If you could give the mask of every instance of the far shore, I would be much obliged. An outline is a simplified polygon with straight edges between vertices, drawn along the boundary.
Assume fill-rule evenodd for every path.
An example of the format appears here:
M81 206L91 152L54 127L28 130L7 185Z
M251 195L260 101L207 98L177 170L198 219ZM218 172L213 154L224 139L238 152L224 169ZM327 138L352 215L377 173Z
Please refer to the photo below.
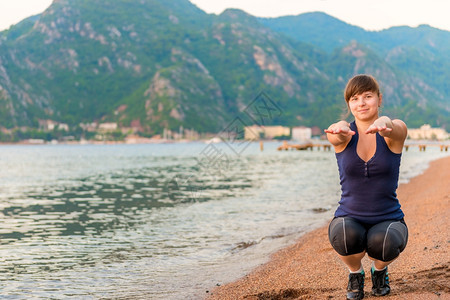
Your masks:
M207 144L212 143L214 144L219 143L226 143L218 137L213 138L197 139L193 140L187 139L168 139L135 137L129 139L116 141L108 140L80 140L58 141L56 140L48 141L37 139L30 139L13 142L0 142L0 146L3 145L105 145L128 144L175 144L198 143L203 143ZM427 147L447 147L440 150L447 151L450 145L450 140L441 141L431 140L412 140L408 139L405 143L405 148L426 146ZM249 142L256 143L281 143L286 142L289 144L293 144L306 145L310 143L321 145L330 144L324 139L314 138L307 141L282 140L272 139L254 140ZM242 140L235 140L232 142L240 141Z
M409 183L399 185L398 194L409 230L409 241L405 250L396 261L389 266L392 293L379 299L450 299L450 228L449 224L450 206L450 156L438 160L431 162L429 167L423 174L411 179ZM265 299L345 299L348 271L336 255L328 241L326 225L303 236L295 244L273 254L269 262L260 266L244 277L236 281L219 286L205 292L205 296L208 300ZM365 299L375 299L370 293L371 286L370 271L371 261L365 257L362 263L366 272Z

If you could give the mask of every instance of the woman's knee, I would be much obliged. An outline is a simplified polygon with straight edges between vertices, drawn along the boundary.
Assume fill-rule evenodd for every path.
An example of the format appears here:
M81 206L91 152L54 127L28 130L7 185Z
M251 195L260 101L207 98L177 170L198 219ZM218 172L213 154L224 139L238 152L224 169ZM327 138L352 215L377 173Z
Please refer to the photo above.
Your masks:
M337 253L344 256L360 253L364 251L366 247L366 231L364 227L355 220L351 218L345 217L339 217L332 220L329 226L328 231L329 239L331 244Z
M391 261L398 257L401 252L403 251L407 244L408 232L406 225L400 221L388 221L375 225L369 229L367 236L367 252L370 257L386 262Z

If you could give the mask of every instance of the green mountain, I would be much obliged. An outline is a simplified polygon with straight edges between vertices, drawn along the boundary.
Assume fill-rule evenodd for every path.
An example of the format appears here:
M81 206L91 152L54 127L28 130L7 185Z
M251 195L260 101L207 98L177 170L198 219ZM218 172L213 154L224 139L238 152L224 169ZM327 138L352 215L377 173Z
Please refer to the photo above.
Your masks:
M348 24L325 14L317 12L276 18L259 18L260 22L273 30L297 41L308 43L330 54L331 54L331 66L347 64L347 72L341 75L355 74L362 71L376 75L379 80L386 89L384 93L391 97L390 90L401 89L396 95L392 95L395 99L386 99L401 106L391 111L399 114L417 126L422 121L448 127L448 119L450 108L450 86L447 79L450 75L450 32L441 30L425 25L414 28L404 26L392 28L380 31L366 31L360 28ZM346 59L338 54L349 45L356 43L364 46L372 55L367 59L377 64L371 69L361 69L361 61L353 60L359 64L353 64L354 68L352 73L351 65L337 60ZM395 82L401 85L393 84L393 77L380 70L388 66L395 74ZM427 118L420 117L415 111L416 106L422 107ZM443 114L438 116L433 112L437 110L443 110ZM337 71L333 66L329 71L333 73Z
M276 32L282 33L291 38L298 41L302 41L319 47L324 51L330 53L336 48L345 46L354 40L365 42L368 32L361 28L346 23L321 12L316 12L312 13L306 13L295 16L286 16L275 18L259 18L259 21L266 26Z
M404 119L411 126L418 126L424 123L447 127L450 123L449 87L445 80L449 76L448 55L449 33L426 26L415 28L394 28L379 32L369 32L320 13L273 19L259 19L235 9L227 10L220 15L208 15L186 0L117 0L113 1L87 0L56 0L43 14L28 18L0 34L0 127L9 129L26 126L38 128L43 119L66 123L71 127L90 122L116 122L122 127L133 127L146 135L161 133L165 128L176 130L181 126L203 132L218 132L237 116L263 91L283 110L281 115L271 118L270 123L291 126L301 125L326 127L340 116L343 106L342 91L348 78L357 73L371 73L379 79L385 98L385 112Z

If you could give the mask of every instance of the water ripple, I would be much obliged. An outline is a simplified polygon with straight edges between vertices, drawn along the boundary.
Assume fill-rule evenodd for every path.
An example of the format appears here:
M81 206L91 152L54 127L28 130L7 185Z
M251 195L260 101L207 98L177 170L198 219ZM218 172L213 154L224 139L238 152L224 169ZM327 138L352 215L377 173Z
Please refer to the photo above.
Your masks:
M3 296L11 298L145 298L151 297L172 299L191 298L206 285L213 286L218 281L237 277L257 264L271 252L295 239L298 235L330 217L339 197L339 184L334 154L330 152L276 152L277 143L265 145L265 152L261 153L256 144L250 146L243 155L229 155L226 165L200 163L200 154L206 145L198 144L112 146L8 146L0 148L0 281ZM439 157L439 153L414 153L410 151L403 158L401 181L418 172L416 162L426 163L427 158ZM218 145L225 150L228 145Z

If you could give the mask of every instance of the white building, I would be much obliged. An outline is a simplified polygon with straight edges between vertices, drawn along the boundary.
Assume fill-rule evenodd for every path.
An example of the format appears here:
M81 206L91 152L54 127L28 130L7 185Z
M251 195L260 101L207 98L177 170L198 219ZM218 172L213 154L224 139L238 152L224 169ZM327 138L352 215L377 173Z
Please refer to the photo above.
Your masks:
M79 125L82 129L86 131L93 132L97 130L97 128L98 124L95 122L91 123L80 123Z
M62 123L57 122L52 120L39 120L39 127L41 130L48 131L52 131L56 129L61 130L69 131L69 127L68 124Z
M118 126L117 123L112 123L112 122L110 123L100 123L98 128L100 129L98 130L105 131L113 131L117 130Z
M63 123L59 123L58 125L58 129L60 130L69 131L69 127L68 124Z
M244 139L249 140L258 140L261 138L267 139L271 139L280 136L289 136L290 134L290 129L289 127L277 126L260 126L255 125L251 126L248 126L244 128L245 132L244 133Z
M312 135L312 129L307 127L301 126L300 127L296 127L292 128L292 140L299 141L307 141L311 139Z
M53 130L58 126L58 122L51 120L39 120L39 125L40 129L41 129L45 131L51 131Z
M432 140L445 140L449 138L449 134L444 130L446 129L438 128L433 128L429 125L428 124L424 124L418 129L408 129L408 137L411 139L419 140L423 139Z

